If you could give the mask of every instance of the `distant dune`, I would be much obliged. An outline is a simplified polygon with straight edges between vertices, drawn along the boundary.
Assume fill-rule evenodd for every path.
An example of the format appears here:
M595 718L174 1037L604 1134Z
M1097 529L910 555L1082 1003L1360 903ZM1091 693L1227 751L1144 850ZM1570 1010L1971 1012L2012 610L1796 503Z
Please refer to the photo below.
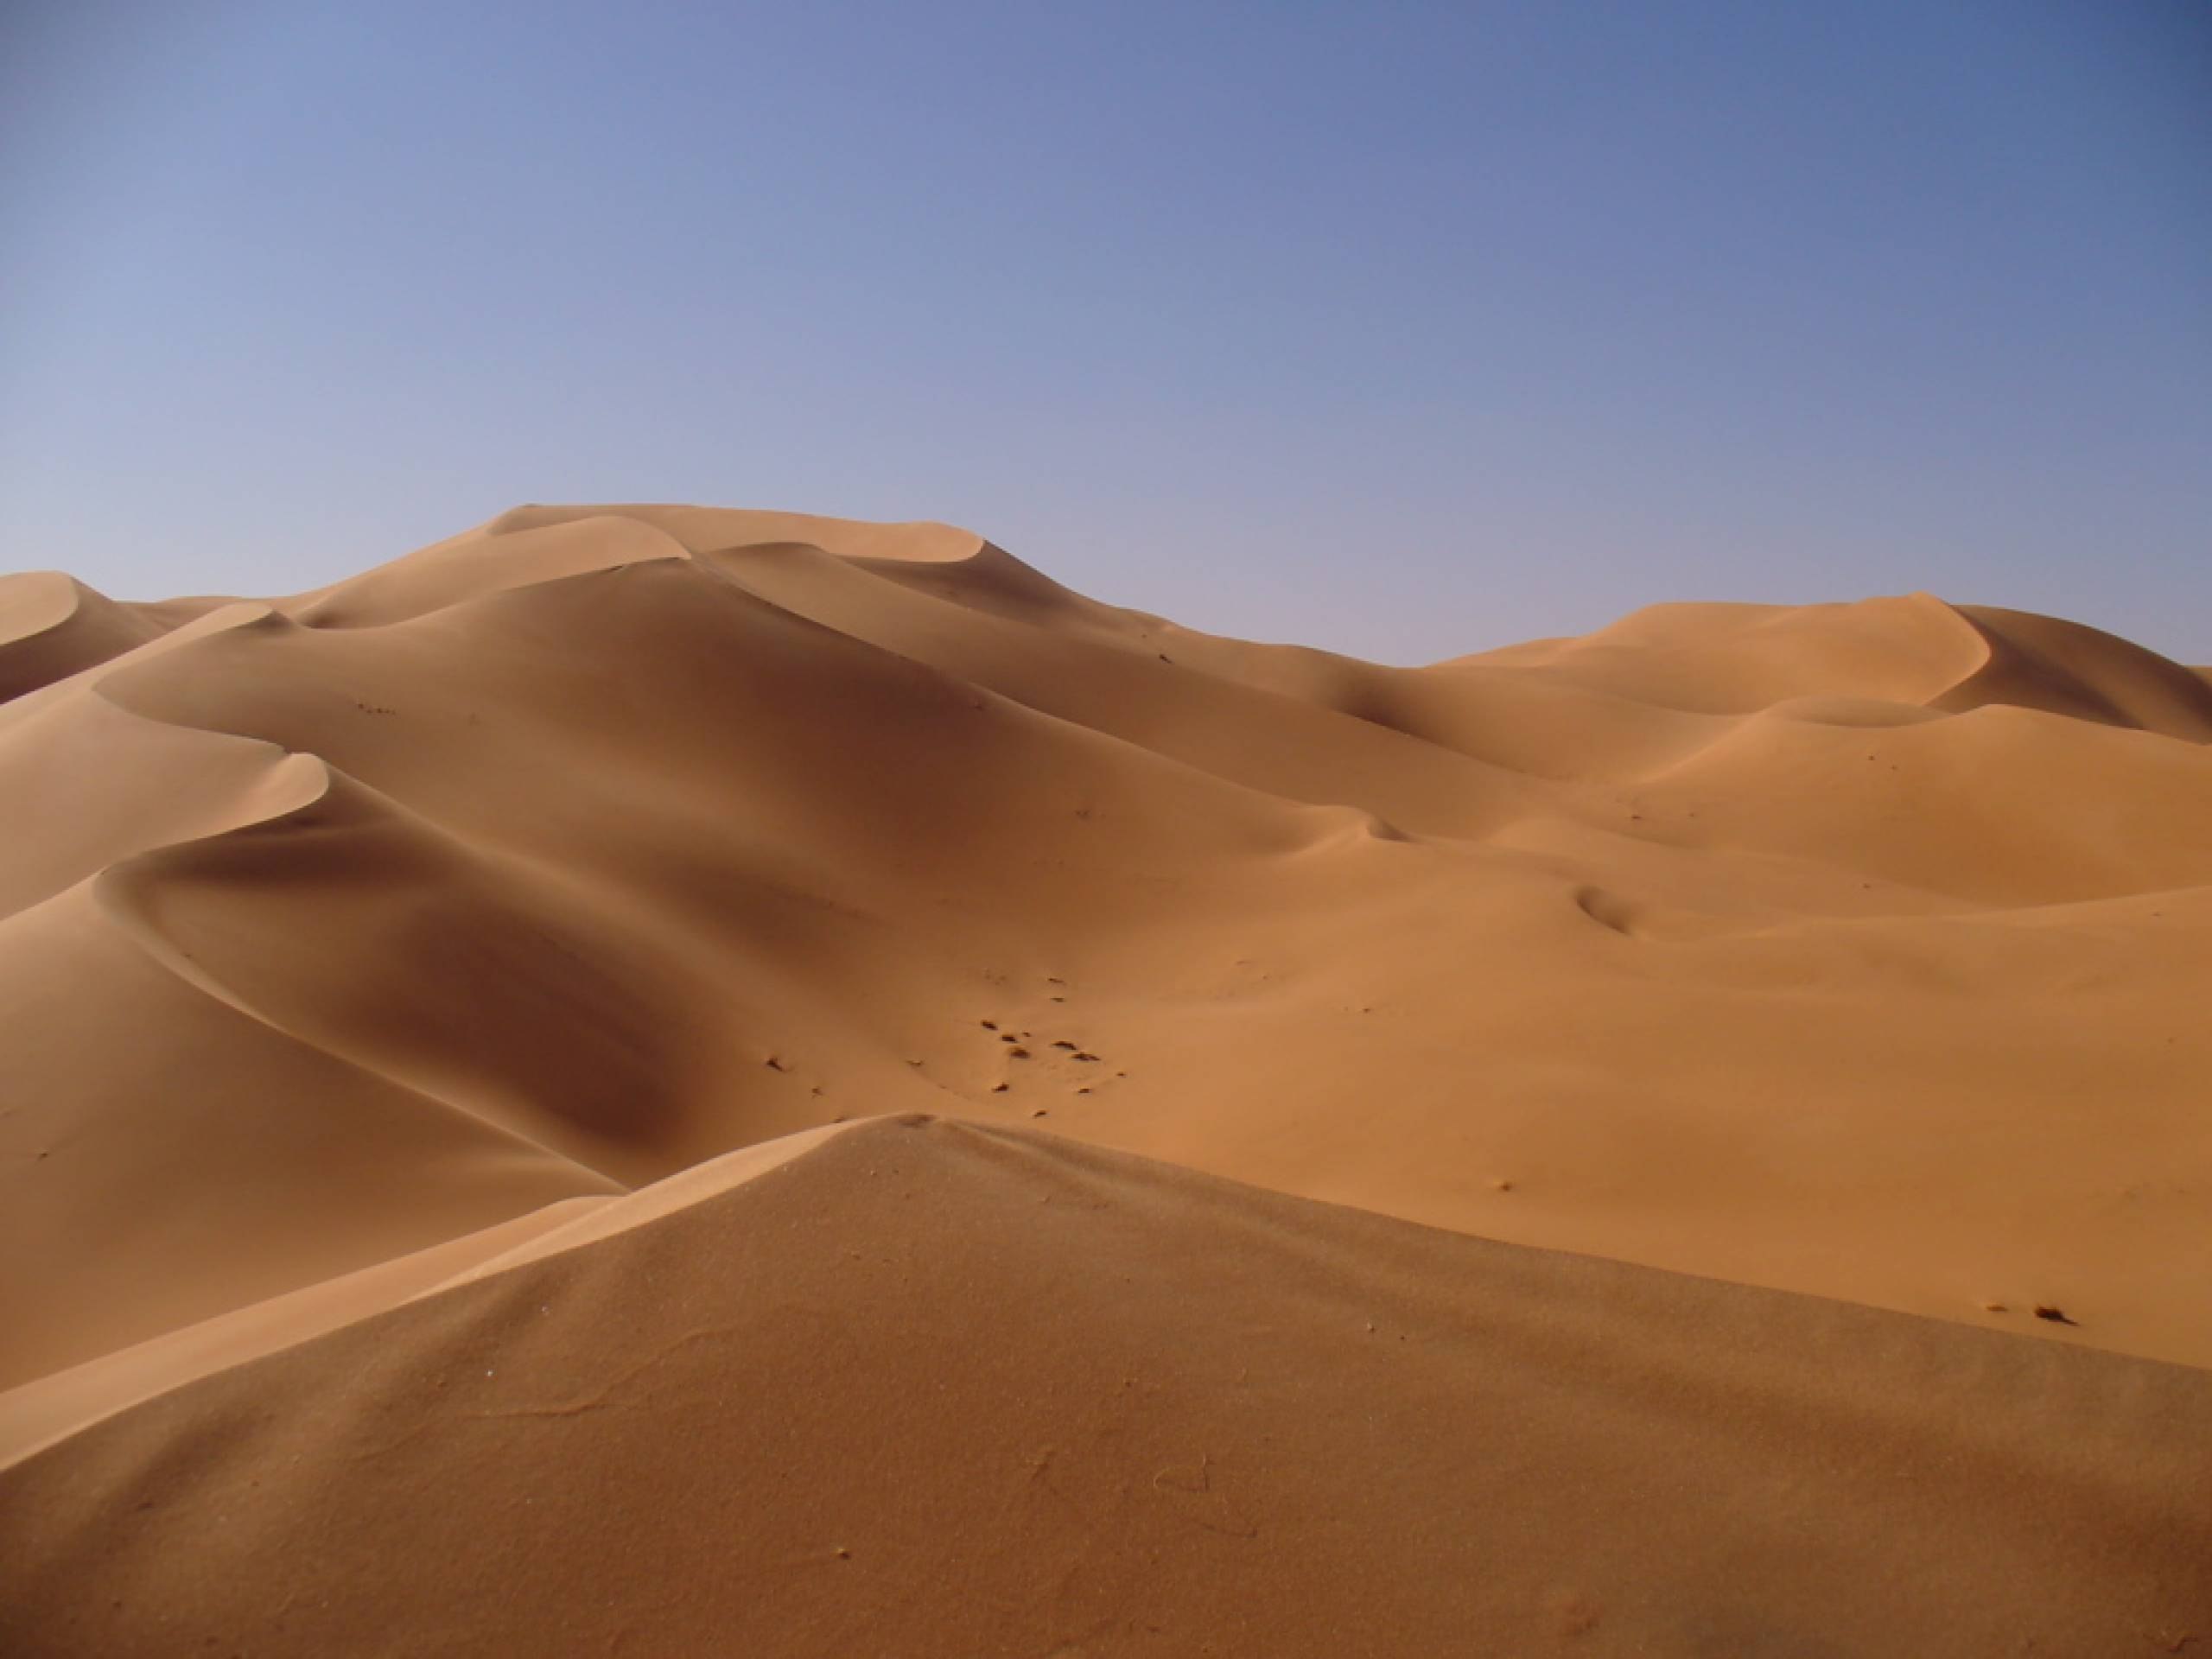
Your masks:
M969 532L684 506L528 507L328 588L283 599L126 604L47 572L0 579L0 789L17 810L0 863L0 1652L2127 1654L2212 1641L2212 678L2078 624L1917 594L1823 606L1659 605L1595 632L1405 669L1205 635L1085 598Z

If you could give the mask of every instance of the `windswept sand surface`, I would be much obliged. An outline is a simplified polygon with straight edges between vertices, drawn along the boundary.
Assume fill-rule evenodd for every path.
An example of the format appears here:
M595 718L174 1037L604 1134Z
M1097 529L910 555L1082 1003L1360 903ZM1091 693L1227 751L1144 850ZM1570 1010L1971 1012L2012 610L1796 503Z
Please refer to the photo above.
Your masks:
M0 861L0 1652L2134 1654L2212 1642L2212 679L2117 639L2056 620L1916 596L1818 607L1661 606L1600 632L1407 670L1216 638L1087 600L963 531L687 507L525 508L331 588L279 600L123 604L52 574L0 582L0 788L17 809Z

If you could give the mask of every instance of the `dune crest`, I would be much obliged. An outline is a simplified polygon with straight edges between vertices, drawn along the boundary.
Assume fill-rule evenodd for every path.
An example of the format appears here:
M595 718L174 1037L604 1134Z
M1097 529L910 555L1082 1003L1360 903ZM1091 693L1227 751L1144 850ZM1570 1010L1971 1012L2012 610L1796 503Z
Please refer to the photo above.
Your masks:
M809 1139L785 1156L698 1169L674 1202L641 1192L429 1294L123 1411L0 1472L0 1531L22 1541L0 1625L11 1650L134 1653L181 1644L315 1655L378 1643L413 1651L767 1649L817 1653L1448 1651L1475 1637L1502 1651L1663 1655L1890 1651L1903 1631L1917 1654L2108 1654L2188 1639L2209 1614L2201 1521L2212 1492L2212 1374L1440 1233L1220 1182L1027 1132L907 1117Z

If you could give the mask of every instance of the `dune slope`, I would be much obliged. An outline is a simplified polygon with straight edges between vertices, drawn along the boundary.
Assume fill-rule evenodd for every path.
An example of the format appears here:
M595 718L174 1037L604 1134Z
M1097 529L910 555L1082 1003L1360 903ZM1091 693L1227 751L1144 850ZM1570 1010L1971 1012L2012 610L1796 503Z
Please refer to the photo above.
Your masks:
M2176 1651L2212 1624L2212 1374L1468 1238L1255 1191L1035 1135L912 1118L860 1123L776 1162L619 1201L431 1296L141 1405L0 1474L0 1530L10 1541L0 1642L11 1653L644 1652L1796 1654L1895 1651L2080 1655Z

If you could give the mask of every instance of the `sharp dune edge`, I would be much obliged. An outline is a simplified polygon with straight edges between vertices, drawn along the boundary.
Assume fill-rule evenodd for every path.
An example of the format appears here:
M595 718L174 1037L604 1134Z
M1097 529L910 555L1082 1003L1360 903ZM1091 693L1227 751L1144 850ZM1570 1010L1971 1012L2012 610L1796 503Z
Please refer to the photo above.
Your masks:
M0 581L0 781L18 815L0 871L0 1018L13 1084L0 1109L0 1649L8 1652L2160 1653L2212 1637L2212 678L2088 627L1919 594L1827 606L1661 605L1599 632L1404 670L1208 636L1089 600L965 531L693 507L524 508L332 588L284 599L125 604L48 573Z

